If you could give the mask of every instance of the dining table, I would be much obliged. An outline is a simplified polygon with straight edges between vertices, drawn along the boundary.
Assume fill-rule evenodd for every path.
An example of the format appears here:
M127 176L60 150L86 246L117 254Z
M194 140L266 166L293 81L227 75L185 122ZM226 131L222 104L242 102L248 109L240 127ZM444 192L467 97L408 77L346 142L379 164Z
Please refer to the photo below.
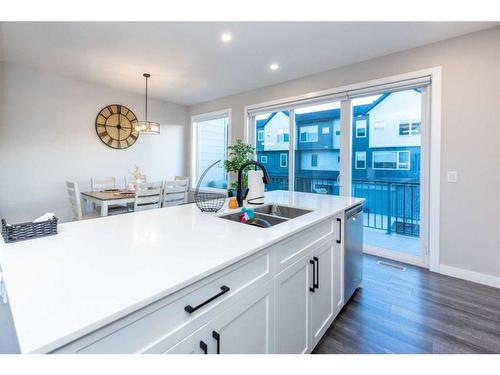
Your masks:
M114 205L123 205L125 206L130 203L134 203L135 199L135 192L130 190L120 189L110 189L106 190L97 191L89 192L81 192L81 196L83 200L89 203L92 203L97 206L100 206L100 212L101 216L108 216L108 210L109 206Z

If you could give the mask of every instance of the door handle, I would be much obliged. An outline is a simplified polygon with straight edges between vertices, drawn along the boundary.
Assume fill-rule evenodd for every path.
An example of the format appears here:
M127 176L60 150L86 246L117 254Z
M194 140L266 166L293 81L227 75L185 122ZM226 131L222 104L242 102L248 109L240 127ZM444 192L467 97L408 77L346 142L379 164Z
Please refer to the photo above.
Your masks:
M339 226L338 239L336 241L339 245L342 241L342 220L339 218L336 219L339 224Z
M204 354L208 354L208 349L207 345L204 341L200 341L199 345L202 350L203 350Z
M316 281L313 280L313 282L314 288L319 289L319 259L317 257L313 257L313 261L315 262L316 266L316 270L315 274L316 278Z
M190 305L184 306L184 310L190 314L194 312L209 303L226 293L230 290L230 288L224 285L220 287L221 291L221 292L210 298L198 305L194 307Z
M315 281L316 277L316 272L315 261L313 260L309 260L309 263L312 264L313 268L313 273L312 282L313 286L309 288L309 291L313 293L315 292L316 285Z
M216 340L216 344L217 352L216 354L220 354L220 334L214 330L213 332L212 330L212 337Z

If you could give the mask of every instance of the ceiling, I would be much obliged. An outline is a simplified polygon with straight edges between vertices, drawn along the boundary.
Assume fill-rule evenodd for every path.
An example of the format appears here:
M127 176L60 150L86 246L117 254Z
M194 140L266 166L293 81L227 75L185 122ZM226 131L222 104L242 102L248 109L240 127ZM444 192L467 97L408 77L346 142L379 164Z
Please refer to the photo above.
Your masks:
M2 22L0 26L0 59L90 82L139 93L144 91L143 72L150 72L150 96L185 105L189 105L277 83L342 66L491 27L499 23L475 22L247 22L101 22L48 23L34 22ZM220 38L223 32L232 33L232 41L224 44ZM269 65L275 62L281 66L277 71L270 71Z

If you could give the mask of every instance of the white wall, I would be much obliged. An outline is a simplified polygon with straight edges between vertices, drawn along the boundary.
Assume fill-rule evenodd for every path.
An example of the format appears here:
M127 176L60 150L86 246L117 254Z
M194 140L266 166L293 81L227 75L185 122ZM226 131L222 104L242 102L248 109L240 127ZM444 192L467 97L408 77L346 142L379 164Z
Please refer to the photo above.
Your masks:
M440 264L491 276L500 282L500 201L498 197L500 189L500 47L500 27L464 36L301 78L280 84L243 93L189 107L190 114L198 114L232 107L232 139L244 137L244 106L249 105L394 75L442 65L442 109L441 186ZM446 170L458 171L458 184L446 183ZM281 68L286 69L285 60Z
M185 173L185 142L187 118L187 107L150 99L149 117L161 123L161 136L140 136L136 143L126 150L111 149L102 143L95 131L95 118L100 109L108 104L118 103L129 107L139 119L143 117L144 103L143 96L94 85L30 69L16 65L0 64L0 216L14 222L29 220L45 212L54 212L62 220L69 220L70 214L64 184L65 180L77 180L82 191L89 190L91 176L116 176L119 182L138 164L150 180L169 179Z

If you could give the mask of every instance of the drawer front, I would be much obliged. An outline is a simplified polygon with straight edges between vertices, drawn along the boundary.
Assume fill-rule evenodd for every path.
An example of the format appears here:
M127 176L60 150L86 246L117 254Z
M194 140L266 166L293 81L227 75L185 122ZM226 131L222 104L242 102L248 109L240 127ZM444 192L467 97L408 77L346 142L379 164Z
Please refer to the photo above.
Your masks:
M56 351L62 353L134 353L151 352L158 342L164 342L170 338L174 341L198 329L210 319L227 307L227 304L241 292L252 286L268 280L272 277L272 252L264 251L241 261L236 264L178 292L146 307L126 317L80 339ZM185 310L186 305L196 310L190 313ZM230 289L225 292L220 288L224 286Z
M303 256L314 244L328 236L333 234L334 230L334 223L332 219L316 225L292 236L289 238L273 246L275 252L276 266L277 272L279 272L291 265Z

